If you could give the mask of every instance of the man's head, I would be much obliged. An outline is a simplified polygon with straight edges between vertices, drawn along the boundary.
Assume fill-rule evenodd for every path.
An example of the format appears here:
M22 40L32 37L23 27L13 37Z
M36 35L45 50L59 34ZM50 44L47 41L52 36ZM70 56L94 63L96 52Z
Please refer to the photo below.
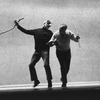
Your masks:
M60 33L63 34L64 34L67 28L67 25L65 24L61 24L59 28Z
M65 24L61 24L59 28L61 30L66 30L67 29L67 25Z
M43 24L45 29L46 27L47 29L52 26L50 25L52 24L50 20L46 20L46 22L45 20Z

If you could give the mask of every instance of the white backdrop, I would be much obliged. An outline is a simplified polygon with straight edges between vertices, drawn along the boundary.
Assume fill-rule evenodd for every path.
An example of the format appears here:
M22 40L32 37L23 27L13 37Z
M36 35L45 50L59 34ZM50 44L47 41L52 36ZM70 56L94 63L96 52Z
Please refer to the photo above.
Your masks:
M51 30L54 32L58 29L59 25L63 23L67 24L69 29L76 33L74 26L74 24L79 33L81 38L80 42L81 44L81 48L79 48L77 43L71 42L72 59L71 62L70 70L68 76L68 81L71 82L95 81L100 81L100 66L99 68L100 62L100 10L100 1L98 0L45 0L0 0L0 32L5 31L9 29L14 25L13 21L18 19L24 17L24 20L21 21L20 24L21 25L27 29L34 29L40 27L42 27L43 21L47 19L51 20L53 24L52 25ZM0 85L20 84L24 84L33 83L30 81L29 66L28 68L29 62L30 64L31 57L34 51L34 41L33 37L20 32L16 27L13 31L0 35ZM55 53L55 47L50 48L50 63L52 71L53 77L53 82L60 82L60 68ZM46 82L46 78L42 60L41 60L37 63L36 67L37 73L41 83L45 83Z

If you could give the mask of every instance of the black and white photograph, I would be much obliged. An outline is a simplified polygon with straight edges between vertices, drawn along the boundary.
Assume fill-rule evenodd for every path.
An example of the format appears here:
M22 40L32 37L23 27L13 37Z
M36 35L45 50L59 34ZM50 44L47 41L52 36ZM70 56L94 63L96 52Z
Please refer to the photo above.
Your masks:
M73 99L82 100L97 100L97 97L100 98L98 94L100 86L100 38L100 0L0 0L0 95L3 100L7 100L6 98L17 100L23 100L21 99L30 100L75 100Z

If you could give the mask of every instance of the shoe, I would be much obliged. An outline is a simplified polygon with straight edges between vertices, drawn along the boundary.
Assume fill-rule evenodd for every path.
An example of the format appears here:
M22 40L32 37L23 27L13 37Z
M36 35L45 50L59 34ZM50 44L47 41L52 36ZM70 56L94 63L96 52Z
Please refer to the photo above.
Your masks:
M61 87L66 87L66 83L63 83Z
M34 87L38 86L39 82L40 84L39 80L35 81L34 82Z
M48 81L48 88L51 88L52 86L52 81Z

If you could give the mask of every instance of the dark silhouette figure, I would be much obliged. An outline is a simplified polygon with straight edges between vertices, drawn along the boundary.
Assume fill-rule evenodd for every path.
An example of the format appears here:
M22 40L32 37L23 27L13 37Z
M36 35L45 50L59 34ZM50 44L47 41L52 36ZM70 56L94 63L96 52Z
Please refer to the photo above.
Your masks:
M78 42L80 38L78 35L76 37L71 31L67 29L67 25L66 24L62 24L59 28L60 29L56 31L50 40L47 44L50 46L51 46L55 45L56 47L56 55L60 64L61 74L62 87L66 87L67 79L67 75L69 71L70 67L71 56L70 41L71 40L76 41L74 42Z
M34 81L34 87L36 87L40 82L38 79L35 67L36 63L41 59L39 58L42 58L44 63L44 67L46 72L47 77L48 87L52 87L52 75L49 63L49 50L50 48L47 44L47 43L50 39L53 34L51 30L48 29L51 27L51 22L48 20L47 20L43 23L43 27L41 28L39 28L31 30L27 30L19 25L19 23L15 20L14 22L18 29L26 34L34 36L35 44L35 51L32 57L31 61L29 65L30 74L31 78L31 81Z

